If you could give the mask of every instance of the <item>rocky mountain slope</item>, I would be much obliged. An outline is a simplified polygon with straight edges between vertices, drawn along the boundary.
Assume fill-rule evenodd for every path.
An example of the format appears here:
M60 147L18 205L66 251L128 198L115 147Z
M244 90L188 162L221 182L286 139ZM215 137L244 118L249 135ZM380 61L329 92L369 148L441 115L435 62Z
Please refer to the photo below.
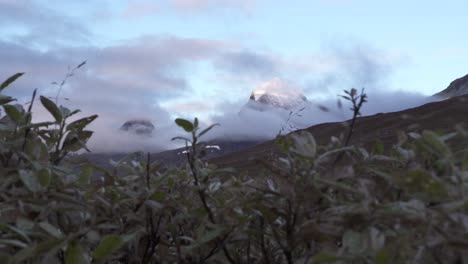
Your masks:
M452 81L448 87L442 91L434 95L436 97L443 98L443 99L461 95L468 94L468 74L464 76L453 81Z

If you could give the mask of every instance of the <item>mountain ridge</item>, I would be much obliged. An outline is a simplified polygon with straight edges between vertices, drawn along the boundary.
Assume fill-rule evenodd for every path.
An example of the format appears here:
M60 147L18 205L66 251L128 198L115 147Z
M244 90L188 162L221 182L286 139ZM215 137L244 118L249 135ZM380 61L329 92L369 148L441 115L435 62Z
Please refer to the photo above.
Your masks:
M383 143L386 148L390 147L397 142L398 138L397 130L405 133L426 130L438 130L449 131L454 129L457 124L468 126L468 121L465 114L468 113L468 94L440 101L428 103L423 105L395 112L381 113L357 118L353 135L349 144L362 145L366 147L371 147L375 143L377 139ZM257 160L268 160L272 157L279 154L279 152L275 145L274 140L269 140L258 144L249 148L211 159L208 161L220 167L227 167L242 168L242 170L258 172L259 166ZM327 144L332 136L338 136L346 131L344 124L350 120L342 122L331 122L318 124L304 129L297 130L290 133L297 133L304 130L312 133L319 145Z
M443 98L444 99L465 94L468 94L468 74L464 76L459 78L458 78L451 82L447 88L433 95L435 97Z

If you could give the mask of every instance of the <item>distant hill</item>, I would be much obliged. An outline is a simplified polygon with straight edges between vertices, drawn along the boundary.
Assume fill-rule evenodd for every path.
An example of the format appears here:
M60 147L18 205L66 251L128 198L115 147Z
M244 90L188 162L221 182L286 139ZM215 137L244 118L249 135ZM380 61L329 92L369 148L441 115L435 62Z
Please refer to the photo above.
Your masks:
M259 141L251 141L247 140L243 141L230 141L214 140L210 141L206 150L207 154L206 159L215 158L221 156L247 148L255 145L261 142ZM177 149L169 150L157 153L151 153L151 159L154 161L159 161L164 164L170 166L179 164L185 162L186 156L184 152L187 149L183 148L179 148ZM109 162L112 158L112 160L117 161L125 157L131 153L85 153L80 156L89 161L105 167L109 167Z

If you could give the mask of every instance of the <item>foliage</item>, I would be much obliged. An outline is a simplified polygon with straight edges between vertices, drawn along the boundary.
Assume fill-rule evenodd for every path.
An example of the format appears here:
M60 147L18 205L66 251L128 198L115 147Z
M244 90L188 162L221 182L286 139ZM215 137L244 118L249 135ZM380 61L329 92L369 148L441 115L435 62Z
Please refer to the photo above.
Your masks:
M308 131L300 131L276 138L282 154L274 162L264 162L264 174L256 175L227 168L217 168L203 160L203 143L200 138L215 125L202 130L197 119L192 121L177 118L175 122L190 136L173 138L186 142L187 163L178 167L164 168L148 154L144 160L142 153L135 153L119 161L113 161L111 170L92 164L73 165L67 154L85 149L92 132L84 129L98 116L92 116L69 122L75 113L42 96L40 101L53 117L52 122L32 123L31 105L26 111L9 96L0 95L0 102L6 114L0 118L0 174L3 179L0 185L0 263L272 263L462 263L468 260L465 253L468 247L467 219L468 171L467 131L459 126L454 133L440 135L429 131L400 135L400 141L390 150L369 151L334 138L328 145L320 146ZM2 90L21 75L14 75L1 85ZM339 166L333 164L340 153L346 153Z

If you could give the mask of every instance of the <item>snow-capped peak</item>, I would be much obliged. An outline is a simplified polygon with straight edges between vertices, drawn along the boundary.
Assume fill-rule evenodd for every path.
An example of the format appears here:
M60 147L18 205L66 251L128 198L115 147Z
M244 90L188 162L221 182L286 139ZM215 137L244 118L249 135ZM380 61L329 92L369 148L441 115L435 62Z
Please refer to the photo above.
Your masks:
M298 88L294 87L288 83L278 78L273 79L263 83L253 90L250 97L250 100L266 105L285 109L290 110L304 104L307 100L306 98Z

